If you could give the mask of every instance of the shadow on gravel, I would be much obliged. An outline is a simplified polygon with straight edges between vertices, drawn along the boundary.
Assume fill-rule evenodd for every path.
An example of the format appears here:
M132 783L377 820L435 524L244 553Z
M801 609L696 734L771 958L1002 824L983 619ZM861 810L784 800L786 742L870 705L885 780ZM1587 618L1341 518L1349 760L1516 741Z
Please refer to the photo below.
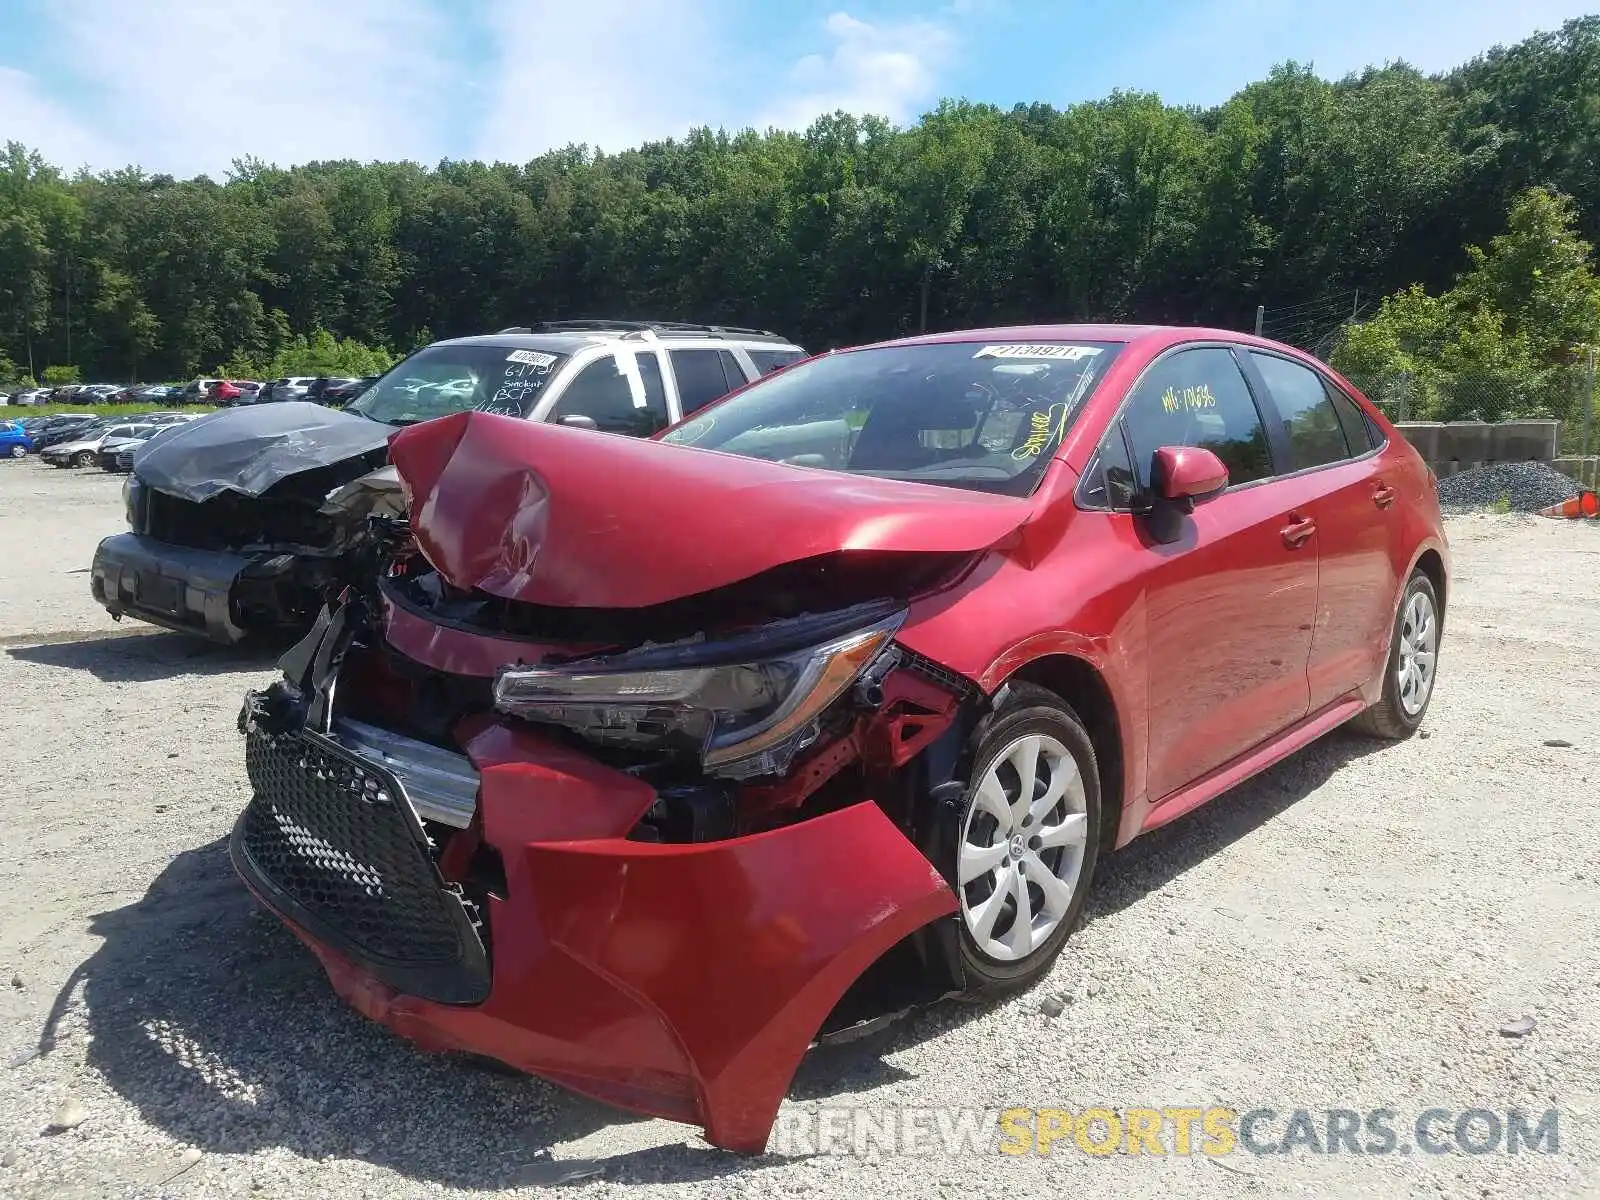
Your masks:
M40 1050L51 1053L58 1024L81 984L90 1036L87 1062L153 1126L210 1154L244 1154L279 1146L307 1159L355 1157L419 1180L461 1188L500 1189L547 1184L593 1175L613 1183L690 1182L771 1169L791 1160L777 1156L743 1157L698 1147L682 1138L591 1159L551 1158L551 1151L609 1127L624 1146L637 1122L618 1111L509 1070L490 1070L460 1057L424 1054L339 1002L309 951L252 900L229 866L225 838L175 858L139 902L95 916L90 931L105 940L61 990L41 1037ZM1225 797L1108 859L1087 919L1106 917L1196 865L1296 802L1351 761L1383 746L1336 733ZM943 1003L859 1042L818 1048L804 1061L788 1095L797 1102L865 1092L908 1078L882 1055L941 1036L991 1010ZM109 658L98 668L133 678Z
M40 1037L41 1054L54 1051L57 1027L80 989L90 1040L86 1062L152 1126L209 1154L243 1154L278 1146L305 1157L359 1158L412 1178L463 1188L497 1189L551 1183L584 1161L613 1182L703 1180L777 1166L783 1159L741 1157L685 1143L695 1132L684 1125L681 1139L588 1160L551 1159L550 1150L611 1126L624 1146L634 1118L509 1070L491 1070L462 1057L425 1054L338 1001L316 961L292 935L254 903L230 867L224 838L177 856L136 903L94 916L89 930L104 942L61 989ZM797 1097L867 1089L904 1076L876 1059L877 1039L820 1050L807 1061L790 1094Z
M86 671L106 682L150 682L180 675L206 675L270 667L283 649L274 645L250 644L232 647L211 643L197 637L165 631L147 633L111 631L102 636L79 633L28 635L32 644L7 647L6 654L19 661L72 670Z
M1385 749L1390 744L1337 729L1284 761L1173 823L1144 835L1102 860L1086 909L1085 922L1116 913L1198 865L1294 805L1350 763Z

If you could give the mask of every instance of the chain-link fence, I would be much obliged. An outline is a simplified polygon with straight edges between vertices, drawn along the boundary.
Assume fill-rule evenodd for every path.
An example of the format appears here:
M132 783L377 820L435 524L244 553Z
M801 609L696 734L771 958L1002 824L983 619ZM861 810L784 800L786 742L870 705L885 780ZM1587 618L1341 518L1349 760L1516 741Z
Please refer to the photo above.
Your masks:
M1588 362L1534 372L1485 369L1453 374L1437 371L1390 374L1351 380L1394 421L1501 421L1519 419L1554 419L1562 422L1562 453L1578 455L1600 454L1600 401L1594 364Z

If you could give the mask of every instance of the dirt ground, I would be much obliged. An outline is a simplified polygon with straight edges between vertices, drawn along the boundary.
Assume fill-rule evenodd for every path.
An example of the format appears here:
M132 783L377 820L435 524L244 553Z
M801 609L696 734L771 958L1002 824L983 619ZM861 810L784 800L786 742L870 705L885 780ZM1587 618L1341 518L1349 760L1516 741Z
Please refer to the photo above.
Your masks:
M815 1054L798 1077L784 1116L803 1119L823 1106L1230 1107L1275 1109L1274 1141L1292 1109L1393 1110L1404 1146L1392 1153L1090 1155L1063 1140L1048 1154L731 1156L708 1150L685 1126L631 1119L542 1083L420 1053L339 1005L300 945L255 909L227 866L223 839L247 797L236 717L242 692L271 678L271 663L111 619L91 601L86 573L96 541L123 526L117 478L0 462L0 1195L35 1197L266 1195L276 1197L430 1196L499 1191L589 1172L573 1189L589 1195L1158 1196L1600 1195L1600 755L1600 524L1479 515L1450 521L1456 571L1436 697L1423 737L1391 747L1338 734L1108 861L1082 927L1044 986L977 1012L945 1006L911 1017L880 1042ZM1559 1112L1557 1151L1408 1153L1413 1118L1427 1109ZM83 1121L64 1133L46 1129L76 1104ZM1509 1037L1501 1027L1526 1015L1534 1030Z

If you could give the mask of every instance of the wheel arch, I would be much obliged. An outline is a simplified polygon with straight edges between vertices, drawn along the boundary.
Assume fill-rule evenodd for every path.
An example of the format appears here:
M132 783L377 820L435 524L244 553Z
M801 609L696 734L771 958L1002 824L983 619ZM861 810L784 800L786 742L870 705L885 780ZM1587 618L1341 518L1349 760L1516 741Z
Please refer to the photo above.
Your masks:
M1057 653L1033 659L1014 670L1004 682L1026 681L1047 689L1064 699L1085 726L1096 754L1102 805L1100 850L1107 853L1115 846L1124 805L1126 777L1124 746L1119 713L1110 686L1099 670L1087 660L1073 654Z
M1429 547L1420 554L1414 564L1413 570L1421 570L1428 578L1434 589L1441 619L1446 611L1448 578L1443 557L1435 547Z

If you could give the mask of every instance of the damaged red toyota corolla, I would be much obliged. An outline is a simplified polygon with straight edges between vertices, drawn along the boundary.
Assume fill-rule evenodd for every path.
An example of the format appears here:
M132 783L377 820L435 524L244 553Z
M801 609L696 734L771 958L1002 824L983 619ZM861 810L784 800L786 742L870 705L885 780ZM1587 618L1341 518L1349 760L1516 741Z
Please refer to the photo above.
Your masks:
M702 1124L716 1145L760 1151L799 1060L811 1043L940 996L995 996L1041 977L1070 933L1103 853L1187 811L1352 717L1378 736L1405 737L1421 723L1431 694L1446 592L1447 552L1430 471L1376 410L1326 367L1287 347L1217 331L1098 326L1002 329L919 338L817 357L750 387L649 442L468 412L400 431L389 450L406 490L410 520L381 522L370 592L346 592L241 713L254 796L233 837L239 872L319 956L338 991L358 1009L426 1047L482 1053L626 1108Z

